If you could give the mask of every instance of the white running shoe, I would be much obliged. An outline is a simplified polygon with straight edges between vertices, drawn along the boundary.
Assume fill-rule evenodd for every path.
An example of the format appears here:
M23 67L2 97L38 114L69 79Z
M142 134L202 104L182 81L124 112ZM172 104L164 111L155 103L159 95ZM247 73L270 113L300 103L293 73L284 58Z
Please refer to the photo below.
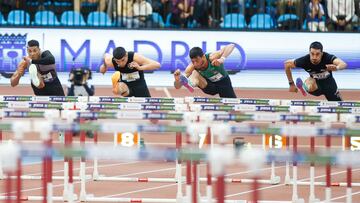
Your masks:
M38 77L38 74L36 65L32 64L29 67L29 72L31 81L34 86L39 87L40 85L40 81Z

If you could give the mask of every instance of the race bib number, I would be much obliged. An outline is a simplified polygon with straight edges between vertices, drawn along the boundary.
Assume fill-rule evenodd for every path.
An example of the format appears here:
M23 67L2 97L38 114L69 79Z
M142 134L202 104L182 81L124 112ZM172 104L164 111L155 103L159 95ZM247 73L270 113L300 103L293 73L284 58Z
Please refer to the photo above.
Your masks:
M44 82L51 82L53 79L51 72L48 73L40 76L43 78Z
M220 81L224 76L220 73L218 73L208 79L211 81L214 82Z
M122 79L124 81L130 82L133 81L140 79L140 76L138 71L131 73L121 73Z
M329 77L330 75L331 74L327 71L320 73L316 73L312 74L312 77L315 79L325 79Z

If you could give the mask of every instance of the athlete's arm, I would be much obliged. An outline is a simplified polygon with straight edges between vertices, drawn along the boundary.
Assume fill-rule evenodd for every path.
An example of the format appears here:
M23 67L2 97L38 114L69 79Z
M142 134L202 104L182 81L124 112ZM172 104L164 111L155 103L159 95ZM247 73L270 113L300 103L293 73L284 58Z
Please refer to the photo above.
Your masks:
M161 65L160 64L160 63L154 60L148 58L138 53L134 53L134 58L133 62L129 64L131 66L129 67L135 68L139 70L152 70L159 69Z
M295 61L294 59L291 59L284 62L284 64L285 71L289 84L289 91L292 92L297 92L297 89L294 82L292 75L291 69L296 67L294 60Z
M11 86L14 87L18 85L19 83L20 78L24 75L25 70L27 66L27 62L24 60L22 60L19 64L17 69L14 73L10 79Z
M112 61L113 56L111 54L105 53L103 59L103 63L100 67L100 68L99 72L104 74L110 66L112 68L114 67Z
M347 67L347 63L346 63L342 60L339 58L337 58L333 60L333 64L327 64L326 66L328 71L336 71L345 69Z
M224 63L225 59L231 54L234 49L235 45L233 44L229 44L227 45L221 49L215 52L210 54L209 59L214 66L219 66L219 65Z

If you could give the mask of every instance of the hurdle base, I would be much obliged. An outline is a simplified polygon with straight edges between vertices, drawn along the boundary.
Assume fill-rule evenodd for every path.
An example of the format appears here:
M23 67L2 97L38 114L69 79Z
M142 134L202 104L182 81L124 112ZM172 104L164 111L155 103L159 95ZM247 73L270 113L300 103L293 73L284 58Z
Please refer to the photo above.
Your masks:
M270 185L271 184L275 185L280 184L281 180L281 177L279 176L273 176L275 177L271 177L270 181Z
M320 200L314 197L309 197L309 198L308 202L311 203L319 203L320 201Z
M61 197L63 201L65 201L69 202L69 199L70 195L68 194L63 194L63 196ZM78 199L78 195L74 193L72 195L72 199L73 201L77 201Z
M284 182L284 184L288 186L288 185L292 185L293 180L288 176L289 177L285 177Z
M299 199L294 199L290 202L295 203L305 203L304 199L298 198Z

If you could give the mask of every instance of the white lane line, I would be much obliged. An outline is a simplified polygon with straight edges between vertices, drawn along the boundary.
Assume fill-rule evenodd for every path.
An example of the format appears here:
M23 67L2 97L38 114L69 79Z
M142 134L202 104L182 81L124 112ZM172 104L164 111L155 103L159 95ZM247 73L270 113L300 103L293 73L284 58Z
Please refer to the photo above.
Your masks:
M114 194L115 195L102 196L102 198L112 197L121 196L123 195L136 193L141 192L155 190L168 187L175 186L178 184L176 183L172 184L169 184L156 187L146 188L147 189L134 190L129 192Z
M344 195L342 196L337 197L330 199L332 200L336 200L346 198L346 195ZM351 192L352 196L360 194L360 191L352 193Z
M166 97L171 98L172 98L172 94L171 96L170 92L167 87L163 87L163 90L166 96Z
M285 186L285 184L280 184L276 185L264 187L261 187L258 189L259 191L269 189L278 187ZM237 193L229 195L224 196L226 197L231 197L241 195L247 194L252 192L255 190L248 190L250 191L240 192L242 193ZM330 174L332 175L337 175L342 173L346 173L346 169L345 171L341 171L333 173ZM310 179L311 178L307 178L298 180L299 181L306 181ZM322 175L320 176L316 176L315 179L324 177L327 175ZM355 171L359 171L360 169L357 169L353 170L353 172Z

